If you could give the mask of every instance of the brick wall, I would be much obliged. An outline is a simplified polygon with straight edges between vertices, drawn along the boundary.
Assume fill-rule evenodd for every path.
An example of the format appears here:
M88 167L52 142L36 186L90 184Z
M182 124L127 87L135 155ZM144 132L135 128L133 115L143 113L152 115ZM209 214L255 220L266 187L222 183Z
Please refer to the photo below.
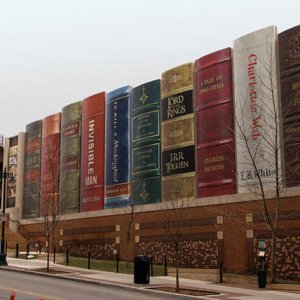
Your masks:
M267 240L267 261L270 253L269 243L270 235L264 222L261 207L261 201L238 201L236 194L233 201L224 201L219 204L210 205L202 203L203 199L199 199L198 204L193 207L186 208L187 216L183 223L185 234L180 243L182 256L180 263L181 267L204 268L216 267L221 261L226 272L247 273L255 273L257 266L257 244L259 239L263 237ZM157 208L149 210L144 209L134 213L132 219L130 212L119 211L114 215L107 212L94 213L93 217L71 217L67 220L61 220L58 226L56 234L56 248L63 252L67 247L71 247L74 254L85 257L90 250L93 257L111 257L114 249L119 250L120 259L133 261L135 255L144 254L153 256L155 263L162 263L165 255L167 255L169 264L174 266L174 240L167 235L162 220L163 210ZM280 208L281 214L279 225L279 233L276 246L277 259L276 264L280 277L291 278L299 278L300 270L299 261L300 233L300 196L282 199ZM39 241L45 243L44 231L41 224L24 224L19 226L19 232L31 242ZM176 224L176 220L172 221Z

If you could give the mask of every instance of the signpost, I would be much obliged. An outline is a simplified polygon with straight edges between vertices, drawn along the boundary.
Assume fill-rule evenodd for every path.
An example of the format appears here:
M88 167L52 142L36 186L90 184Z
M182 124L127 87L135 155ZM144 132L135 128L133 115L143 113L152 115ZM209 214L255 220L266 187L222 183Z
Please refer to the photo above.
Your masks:
M3 214L3 211L0 215L0 222L6 222L7 221L8 213L4 212Z

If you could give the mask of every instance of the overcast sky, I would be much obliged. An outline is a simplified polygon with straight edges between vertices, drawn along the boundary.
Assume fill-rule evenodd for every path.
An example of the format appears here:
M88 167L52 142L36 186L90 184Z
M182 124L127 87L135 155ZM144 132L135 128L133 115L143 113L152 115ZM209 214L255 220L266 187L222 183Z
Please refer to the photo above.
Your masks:
M8 136L12 136L25 129L26 124L60 111L66 105L102 91L107 92L128 84L134 86L159 78L162 72L176 66L196 59L211 52L233 45L233 41L241 36L270 25L276 25L279 32L300 24L300 0L294 0L225 0L90 0L0 0L0 133Z

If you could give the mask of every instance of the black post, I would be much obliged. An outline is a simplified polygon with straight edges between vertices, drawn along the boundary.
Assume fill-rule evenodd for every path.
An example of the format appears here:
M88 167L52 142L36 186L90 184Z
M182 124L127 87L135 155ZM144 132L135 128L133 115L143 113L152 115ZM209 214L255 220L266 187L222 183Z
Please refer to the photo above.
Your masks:
M88 269L92 268L91 267L91 254L92 253L88 252Z
M150 260L150 276L153 277L153 258L151 255Z
M5 246L5 253L7 256L7 253L8 245L6 241Z
M20 244L16 243L16 258L18 258L19 254L19 245Z
M26 259L28 259L29 253L29 247L30 247L29 243L27 243L26 248Z
M67 248L66 255L66 265L69 266L69 248Z
M0 265L7 265L5 247L5 224L6 212L5 214L6 205L7 185L7 177L9 176L9 172L8 174L5 167L4 170L4 171L0 173L0 176L2 180L3 195L2 204L2 223L1 238L0 261Z
M220 274L219 272L220 276L220 283L223 283L223 265L221 261L219 267Z
M116 271L118 274L119 270L119 254L117 251L116 258Z
M56 261L56 247L54 247L53 252L53 262L55 265Z
M164 259L164 275L167 276L168 276L167 265L167 257L165 254Z

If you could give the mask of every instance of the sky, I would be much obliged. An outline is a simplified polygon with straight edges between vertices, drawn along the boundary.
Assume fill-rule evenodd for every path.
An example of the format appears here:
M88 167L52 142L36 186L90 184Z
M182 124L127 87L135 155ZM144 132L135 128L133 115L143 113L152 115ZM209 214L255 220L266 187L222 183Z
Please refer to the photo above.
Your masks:
M103 91L108 92L128 84L134 87L149 81L160 78L162 72L182 64L193 61L207 54L233 45L234 40L244 35L271 25L276 25L278 33L300 24L300 0L225 0L95 0L0 0L0 134L10 137L25 130L27 124L62 110L64 106Z

